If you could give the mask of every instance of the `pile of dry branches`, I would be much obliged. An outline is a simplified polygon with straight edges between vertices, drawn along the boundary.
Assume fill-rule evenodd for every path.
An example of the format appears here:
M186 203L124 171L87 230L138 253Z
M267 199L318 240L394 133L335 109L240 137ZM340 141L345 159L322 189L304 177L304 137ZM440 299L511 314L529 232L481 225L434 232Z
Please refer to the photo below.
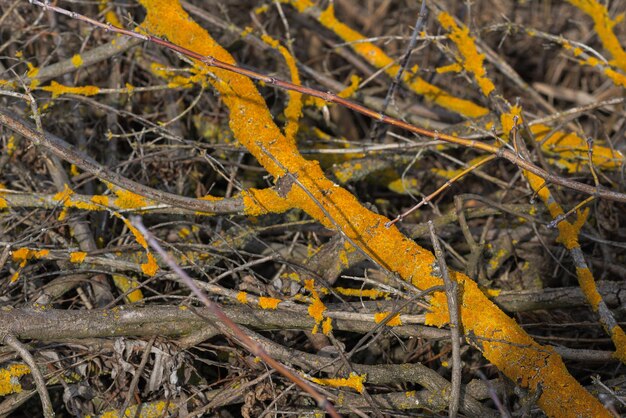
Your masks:
M491 416L615 416L626 411L625 377L626 253L624 156L625 144L626 26L618 17L626 4L578 0L556 5L541 2L365 1L160 1L75 3L0 0L0 339L0 415L182 416L392 416L440 415Z

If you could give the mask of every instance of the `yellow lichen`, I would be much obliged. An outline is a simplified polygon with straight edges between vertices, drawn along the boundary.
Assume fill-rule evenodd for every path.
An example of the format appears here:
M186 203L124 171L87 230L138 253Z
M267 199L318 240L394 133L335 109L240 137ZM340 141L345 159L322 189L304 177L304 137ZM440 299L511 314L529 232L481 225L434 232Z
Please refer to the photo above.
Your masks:
M113 191L117 197L113 202L115 205L121 209L135 209L144 207L154 203L142 196L128 190L123 189L113 185L112 183L105 182L108 188Z
M463 68L460 64L456 63L452 64L436 68L436 73L441 74L450 72L454 72L456 73L460 72Z
M616 349L615 354L614 352L613 356L618 359L623 363L626 363L626 333L621 329L619 325L615 325L611 331L611 338L615 345Z
M49 250L45 249L41 250L33 250L26 248L21 248L12 252L12 259L16 262L20 262L20 267L24 267L27 261L31 259L39 259L44 257L49 254Z
M491 298L499 296L501 293L501 289L484 289L484 292Z
M26 63L28 68L27 77L32 79L33 78L37 77L38 74L40 69L39 68L34 66L29 62Z
M333 328L332 325L332 318L329 317L325 319L322 324L322 333L325 335L329 335Z
M610 68L605 68L604 71L605 75L611 79L617 86L626 87L626 76Z
M248 300L247 299L247 293L243 291L239 291L237 295L237 300L241 303L243 304L247 304Z
M323 312L327 309L323 302L319 298L315 298L309 306L308 309L308 314L317 322L315 323L320 323L323 319Z
M391 312L381 312L379 313L375 313L374 315L374 319L375 323L380 323L386 320L391 314ZM400 314L394 314L393 316L385 325L392 327L394 326L398 326L402 325Z
M388 292L380 291L376 289L357 289L349 288L337 287L333 289L338 293L339 293L345 296L353 296L363 298L369 298L373 300L379 298L386 297L390 294Z
M508 140L510 134L514 127L520 126L522 123L522 114L521 116L522 108L516 105L511 107L510 111L504 113L500 116L503 133L504 137Z
M100 92L100 88L96 86L87 86L77 87L67 86L60 84L53 80L49 86L41 87L41 90L47 91L52 93L52 98L55 98L61 95L68 94L73 94L85 96L92 96L97 94Z
M326 386L339 388L340 387L352 388L359 393L362 393L364 389L364 385L363 385L366 380L366 375L359 375L355 373L351 373L348 378L311 378L311 381L318 384Z
M94 195L93 197L92 195L91 202L92 202L96 205L100 205L105 207L109 206L109 203L108 196L100 195Z
M588 150L587 141L576 134L558 130L554 131L551 127L541 124L537 124L529 127L537 143L540 143L543 150L549 153L558 154L561 158L555 162L566 168L570 173L579 172L581 167L588 167ZM600 145L594 143L592 157L593 164L598 168L603 169L615 169L620 168L624 161L624 157L622 153L616 150Z
M147 255L148 261L145 263L141 264L141 269L143 273L149 276L154 276L158 270L159 268L157 262L155 258L152 254L148 252Z
M379 69L383 69L390 77L395 77L400 69L399 65L380 48L369 42L364 42L365 37L340 21L335 17L333 4L320 13L318 19L321 24L332 31L346 42L350 43L351 48L370 64ZM470 101L458 98L424 80L412 71L404 71L402 81L412 90L416 93L422 95L427 99L443 107L468 117L479 117L488 114L488 109L475 104ZM312 7L312 3L293 0L289 2L300 12Z
M156 401L158 402L144 403L140 405L136 405L130 406L123 411L117 410L115 409L107 411L98 416L100 418L130 418L134 417L145 418L160 418L165 416L169 416L168 411L175 410L176 404L169 401ZM85 418L93 418L89 415L86 415Z
M569 250L579 246L578 236L582 227L585 223L589 214L589 208L587 208L583 211L577 211L577 217L574 223L571 223L566 220L563 220L558 223L557 227L559 231L559 235L557 238L557 242L561 243ZM557 213L558 211L554 209L550 211ZM558 217L561 214L557 214Z
M418 192L420 184L419 180L415 178L409 177L404 177L393 180L387 184L387 188L392 191L399 194L405 194L414 193Z
M77 252L71 252L70 255L70 262L75 263L81 263L85 260L87 253L85 252L79 251L75 251Z
M243 200L244 208L244 214L252 216L258 216L270 213L282 213L293 207L290 201L281 196L273 189L256 189L252 188L241 192ZM295 183L292 187L298 187Z
M259 297L258 303L259 307L263 309L276 310L278 306L281 301L281 299L268 297Z
M445 12L442 12L438 14L438 19L443 28L449 31L449 37L454 43L462 56L461 63L464 69L474 77L484 96L488 96L495 88L494 83L487 77L483 62L486 55L478 53L474 40L469 33L469 28L458 25L452 16Z
M291 141L295 141L295 136L297 133L299 126L299 121L302 115L302 104L303 106L302 94L296 91L291 90L287 92L289 99L288 104L284 110L284 114L287 121L284 131L287 139ZM295 58L291 54L288 49L284 47L277 41L272 38L268 35L264 34L261 39L272 47L278 50L284 58L290 73L292 84L301 85L301 82Z
M30 369L26 364L17 364L12 364L6 367L0 369L0 396L6 396L15 393L19 393L22 391L22 387L18 378L30 373Z
M112 275L115 286L124 294L125 294L125 298L128 303L135 303L143 300L143 292L139 289L140 283L136 279L116 274Z
M57 193L53 196L53 200L58 201L64 203L67 201L74 192L73 191L67 184L64 184L64 190Z
M591 272L588 268L581 268L577 267L576 270L579 281L579 284L587 300L590 304L593 310L597 311L599 305L602 300L602 298L598 291L596 286L595 281Z
M12 156L16 149L15 139L15 135L11 135L8 137L6 149L7 155Z
M310 279L306 279L304 285L305 289L311 293L311 303L308 308L308 314L314 319L316 323L312 331L313 334L317 333L319 325L321 324L324 319L323 313L325 312L327 308L321 300L319 294L315 288L314 280Z
M425 325L434 325L438 327L442 327L449 322L449 314L448 309L447 298L444 292L435 292L432 296L429 301L430 305L430 311L426 314L425 321Z
M110 24L117 27L123 27L116 13L108 7L109 0L99 0L98 8L101 13L106 10L105 15L105 21Z
M338 94L339 97L346 98L352 97L358 89L361 79L360 77L356 75L352 75L350 79L350 85L346 88L344 89L340 92Z
M626 52L622 47L616 35L613 30L614 26L622 20L625 15L620 15L615 19L611 19L607 7L596 0L567 0L572 4L584 12L592 18L594 22L594 29L602 43L604 48L609 51L613 58L611 64L616 66L626 72Z
M76 67L79 67L83 65L83 61L81 56L79 54L75 54L71 59L72 64Z

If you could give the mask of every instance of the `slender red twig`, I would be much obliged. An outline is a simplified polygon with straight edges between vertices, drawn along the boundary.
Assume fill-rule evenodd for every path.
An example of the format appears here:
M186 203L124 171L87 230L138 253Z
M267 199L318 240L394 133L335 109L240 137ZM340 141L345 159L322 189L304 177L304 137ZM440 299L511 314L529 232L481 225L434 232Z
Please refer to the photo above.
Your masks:
M528 171L542 178L548 182L604 199L626 203L626 193L617 192L598 185L594 186L572 180L550 173L508 149L471 139L440 133L419 127L368 108L360 104L338 96L332 92L324 92L316 89L298 85L272 77L250 69L244 68L221 61L212 56L205 56L176 44L167 41L152 35L140 33L117 27L108 23L103 23L78 13L36 0L28 0L32 4L56 12L87 23L105 30L146 41L159 45L199 61L208 66L217 68L232 72L287 90L296 91L304 94L322 99L330 103L336 103L380 122L403 129L416 134L493 154L497 157L506 159L520 168Z

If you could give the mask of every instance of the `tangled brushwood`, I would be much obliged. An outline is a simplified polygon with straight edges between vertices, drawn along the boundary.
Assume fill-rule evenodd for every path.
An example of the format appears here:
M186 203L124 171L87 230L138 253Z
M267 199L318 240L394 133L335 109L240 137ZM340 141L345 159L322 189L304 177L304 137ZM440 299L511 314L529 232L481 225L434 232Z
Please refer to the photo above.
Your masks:
M626 413L626 302L626 185L625 174L626 3L576 0L561 3L350 0L182 1L149 0L83 3L0 0L0 339L0 414L126 417L199 416L508 416L611 417Z

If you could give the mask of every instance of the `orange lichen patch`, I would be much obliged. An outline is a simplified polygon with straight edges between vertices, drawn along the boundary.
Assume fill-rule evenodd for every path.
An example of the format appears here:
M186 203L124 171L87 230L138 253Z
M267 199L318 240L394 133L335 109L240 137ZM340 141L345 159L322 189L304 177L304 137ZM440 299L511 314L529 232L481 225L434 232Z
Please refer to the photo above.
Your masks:
M109 206L109 200L108 196L100 195L96 195L92 196L91 201L92 202L96 205L100 205L105 207Z
M253 10L255 14L260 15L268 11L270 6L268 4L264 4L264 5L257 7Z
M364 385L363 385L366 380L366 375L358 375L355 373L351 373L349 378L311 378L311 381L318 384L331 387L344 387L351 388L358 392L358 393L362 393L364 389Z
M352 75L350 79L350 85L337 94L339 95L337 96L344 98L349 98L353 96L356 92L358 89L361 79L360 77L356 75Z
M117 410L113 410L107 411L100 415L99 418L126 418L130 417L151 418L158 418L169 415L167 411L173 411L176 407L176 403L169 401L156 401L158 402L144 403L140 405L134 405L127 408L123 411ZM87 414L86 418L91 418L93 417Z
M85 260L87 253L85 252L79 251L75 251L77 252L71 252L70 255L70 262L75 263L81 263Z
M207 76L209 72L207 68L203 66L194 67L188 70L192 74L188 76L183 76L176 72L163 68L161 64L157 63L152 63L150 67L153 74L168 81L168 88L190 88L197 84L207 87Z
M392 191L399 194L404 194L415 193L419 191L420 182L418 179L411 177L405 177L403 178L399 178L391 181L387 184L387 188Z
M501 292L501 289L483 289L484 293L491 298L499 296Z
M151 277L155 275L159 268L156 260L152 253L148 252L147 255L148 261L145 263L141 264L141 269L143 273Z
M103 210L103 207L100 206L95 202L109 202L102 199L107 197L92 196L91 201L95 203L86 202L83 197L77 198L73 197L74 193L72 189L66 184L64 186L64 190L57 193L51 198L54 200L63 203L64 208L59 216L59 220L64 219L67 213L67 208L75 208L83 210L94 211ZM103 205L106 206L106 203Z
M345 241L343 245L343 249L340 250L338 254L339 259L342 267L348 267L349 265L349 254L354 252L355 248L347 241Z
M556 163L566 168L571 173L580 171L580 168L588 166L588 150L587 141L576 134L563 131L554 131L548 125L538 124L529 127L537 143L540 143L543 150L550 153L557 154L561 157ZM592 159L593 163L597 168L604 169L617 169L624 163L624 155L620 152L601 145L594 144L593 148Z
M26 63L28 68L27 77L32 79L33 78L37 77L38 74L40 70L39 68L34 66L29 62Z
M400 69L399 65L381 49L370 42L363 42L364 36L338 20L334 14L334 8L332 4L318 15L318 20L322 25L331 30L338 36L350 44L351 48L370 64L379 69L383 69L390 77L395 77ZM468 117L478 117L488 114L489 110L470 101L458 98L433 85L416 75L414 71L405 71L401 80L414 92L443 107ZM290 3L301 12L312 7L311 1L291 0Z
M500 118L503 131L503 135L507 140L510 134L514 127L521 125L522 121L522 114L521 116L522 108L516 105L511 107L510 111L505 113L501 114Z
M142 196L132 192L122 189L117 189L114 191L118 198L114 200L114 204L123 209L131 209L144 207L149 204L148 200Z
M112 275L115 286L123 293L125 294L125 298L128 303L135 303L140 301L144 299L142 291L139 289L140 283L135 279L120 275L116 274Z
M20 266L23 267L25 266L27 261L31 259L39 259L44 257L49 254L49 250L45 249L39 250L33 250L26 248L21 248L12 252L12 259L16 262L20 262Z
M289 102L284 111L284 114L287 121L284 131L286 138L292 141L294 141L299 128L299 121L302 115L302 107L303 105L302 94L298 92L289 90L287 93L289 98ZM284 59L290 72L291 82L297 85L301 84L299 73L295 59L288 50L277 41L268 35L263 34L262 39L263 41L280 52Z
M64 94L73 94L85 96L92 96L97 94L100 92L100 88L96 86L88 86L78 87L66 86L56 82L57 81L52 81L50 85L48 86L41 87L41 90L47 91L52 93L52 98L56 98Z
M572 4L581 10L594 20L594 29L602 43L604 48L609 51L613 58L611 64L616 66L626 72L626 52L620 44L619 40L613 30L614 26L623 20L624 14L620 15L613 20L609 15L607 7L595 0L567 0Z
M616 350L613 356L620 360L622 363L626 363L626 333L616 324L611 331L611 338L614 343L616 347Z
M112 214L123 221L125 225L133 235L138 244L140 244L144 249L148 250L148 244L145 238L138 229L131 224L130 221L118 213L113 211Z
M329 317L325 319L322 324L322 333L325 335L329 335L332 331L333 327L332 326L332 318Z
M460 64L456 63L436 68L436 72L439 74L445 74L443 73L453 72L457 73L461 71L463 68Z
M425 325L434 325L438 327L442 327L449 322L449 316L447 298L444 292L435 292L431 297L429 301L430 305L430 311L426 314L425 319Z
M74 193L72 189L66 184L64 184L64 190L57 193L53 196L53 200L58 201L63 203L70 198L70 196Z
M315 288L314 279L306 279L304 285L305 289L311 293L311 299L312 301L308 308L308 314L315 320L316 324L312 331L313 334L317 333L319 325L321 324L324 319L323 313L325 312L327 308L321 300L318 292Z
M473 76L481 91L484 96L489 96L490 93L495 90L495 85L487 76L483 63L486 55L478 53L474 38L470 35L468 27L458 25L453 17L444 11L438 14L438 19L443 28L449 31L449 39L453 41L462 57L459 60L466 71Z
M79 54L75 54L71 59L72 64L76 67L79 67L83 65L83 61L81 56Z
M15 139L15 135L10 135L8 138L6 148L7 155L12 156L14 153L16 149Z
M605 75L611 79L617 86L626 87L626 76L610 68L605 68L604 71Z
M251 188L241 192L244 206L244 214L252 216L258 216L270 213L282 213L294 207L289 200L279 195L278 194L275 189L257 189ZM292 187L300 187L294 184Z
M283 301L280 299L268 297L259 297L258 302L259 307L263 309L265 309L276 310L279 304L279 303Z
M327 309L323 302L319 298L313 298L312 302L308 308L308 313L317 323L321 323L323 319L323 314Z
M230 126L235 136L274 178L284 176L286 169L297 178L302 187L292 186L286 197L293 207L300 208L327 228L334 230L339 229L383 268L393 271L420 289L442 284L441 278L433 275L432 266L435 260L432 254L401 233L396 226L385 227L388 219L363 207L355 196L326 178L318 162L304 159L293 144L286 140L274 122L263 98L256 89L254 83L244 76L215 69L215 74L222 82L209 80L219 92L223 93L221 98L230 111ZM460 300L463 327L475 340L487 359L514 381L533 391L541 385L542 393L538 403L548 415L589 416L610 417L602 404L581 386L568 372L557 353L536 343L527 333L482 293L477 284L461 273L450 271L451 276L463 289ZM153 34L166 37L171 41L203 55L210 55L229 63L234 63L234 59L205 31L193 21L176 1L141 0L148 13L142 27ZM441 310L439 321L447 316L447 310Z
M123 27L116 13L108 7L109 0L99 0L98 8L100 12L107 10L104 17L105 17L106 22L118 27Z
M15 393L19 393L22 391L22 387L19 381L20 377L30 373L30 368L24 364L19 363L17 364L12 364L6 367L0 369L0 396L6 396Z
M338 293L339 293L345 296L350 296L364 298L368 298L373 300L384 297L388 297L389 293L388 292L380 291L376 289L357 289L349 288L337 287L333 289Z
M577 217L575 222L571 223L566 220L560 221L557 226L559 231L559 235L556 240L569 250L579 246L578 238L582 227L585 223L590 211L588 207L583 211L577 211Z
M33 250L26 248L21 248L12 252L11 256L14 262L19 262L19 267L17 271L10 277L10 282L13 283L19 279L20 274L22 270L30 259L39 259L44 257L49 254L49 250L45 249L41 250Z
M599 305L602 300L602 298L597 289L594 278L591 272L588 268L581 268L577 267L576 270L579 281L579 284L587 300L590 304L593 310L597 311Z
M247 299L247 293L243 291L239 291L241 292L238 292L237 297L236 297L239 302L243 304L247 304L248 300Z
M375 313L374 315L374 319L375 323L380 323L386 320L391 314L391 312L381 312L379 313ZM402 325L400 314L394 314L393 316L385 325L392 327L394 326L398 326Z
M0 184L0 210L8 208L8 204L6 200L6 199L3 198L4 192L1 190L6 188L5 184L1 183Z

